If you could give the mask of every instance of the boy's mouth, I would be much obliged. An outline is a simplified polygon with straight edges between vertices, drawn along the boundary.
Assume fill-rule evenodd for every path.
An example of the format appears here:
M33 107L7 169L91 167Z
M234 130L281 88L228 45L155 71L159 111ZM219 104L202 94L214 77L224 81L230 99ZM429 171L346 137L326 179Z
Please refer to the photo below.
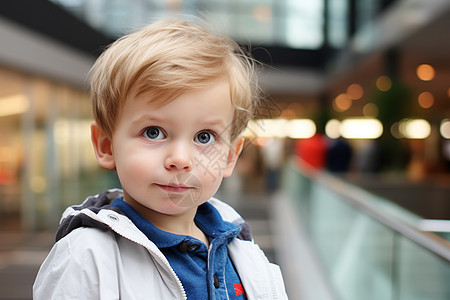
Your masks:
M166 185L162 184L156 184L157 186L166 191L170 193L183 193L190 190L194 189L194 187L186 186L187 185L170 184Z
M201 182L195 175L188 173L178 175L171 178L171 180L158 183L154 184L164 191L174 204L180 207L191 207L199 203L202 192Z

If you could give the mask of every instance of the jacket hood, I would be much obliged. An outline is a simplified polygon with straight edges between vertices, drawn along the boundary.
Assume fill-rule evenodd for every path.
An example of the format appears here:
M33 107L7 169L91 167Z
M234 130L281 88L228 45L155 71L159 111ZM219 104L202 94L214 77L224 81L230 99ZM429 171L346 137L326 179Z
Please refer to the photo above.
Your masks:
M110 205L114 199L123 196L123 191L119 189L111 189L85 199L82 204L68 207L63 213L58 230L57 229L55 240L58 241L75 229L81 227L90 227L97 228L103 231L109 230L109 226L97 220L93 219L87 215L79 212L84 209L87 209L97 214L101 209L109 209L121 213L118 209Z
M111 205L114 199L121 197L123 197L123 191L120 189L110 189L96 195L87 197L80 205L74 205L67 208L63 213L58 230L57 229L55 240L58 241L74 230L81 227L87 227L96 228L105 231L110 230L110 226L103 222L95 219L82 211L87 210L96 214L102 210L107 209L123 215L119 209ZM219 212L224 220L225 221L232 223L241 227L241 231L237 237L242 240L252 241L252 235L250 227L236 211L228 205L218 199L212 198L207 202L212 204Z

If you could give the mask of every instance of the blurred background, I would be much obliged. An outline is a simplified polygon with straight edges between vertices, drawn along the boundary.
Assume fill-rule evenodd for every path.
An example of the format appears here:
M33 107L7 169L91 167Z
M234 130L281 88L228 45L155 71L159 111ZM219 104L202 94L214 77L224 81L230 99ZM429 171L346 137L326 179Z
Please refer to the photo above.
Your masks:
M180 16L189 20L204 19L216 32L229 36L248 49L259 62L259 80L265 96L257 118L245 131L246 145L233 176L223 182L217 196L231 204L251 223L255 237L270 259L281 265L290 299L337 300L369 299L378 300L450 300L450 0L159 0L18 0L0 2L0 299L31 299L31 286L38 269L53 243L60 216L65 208L105 189L120 186L114 173L99 168L91 146L89 126L92 120L87 77L92 64L105 47L118 37L163 17Z

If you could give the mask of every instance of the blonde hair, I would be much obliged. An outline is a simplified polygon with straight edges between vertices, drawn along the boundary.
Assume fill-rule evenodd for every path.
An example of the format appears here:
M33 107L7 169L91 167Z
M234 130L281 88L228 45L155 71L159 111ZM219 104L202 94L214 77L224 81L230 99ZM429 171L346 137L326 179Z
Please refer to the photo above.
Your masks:
M91 71L91 95L93 102L94 117L97 123L108 136L112 137L120 110L132 88L139 93L150 92L154 99L165 101L169 101L187 91L201 88L224 76L229 80L231 101L234 108L234 116L230 134L233 141L245 128L249 120L253 117L255 106L259 96L259 91L256 81L254 62L237 43L227 38L212 34L203 27L178 20L166 20L151 24L134 33L124 36L113 43L96 61Z

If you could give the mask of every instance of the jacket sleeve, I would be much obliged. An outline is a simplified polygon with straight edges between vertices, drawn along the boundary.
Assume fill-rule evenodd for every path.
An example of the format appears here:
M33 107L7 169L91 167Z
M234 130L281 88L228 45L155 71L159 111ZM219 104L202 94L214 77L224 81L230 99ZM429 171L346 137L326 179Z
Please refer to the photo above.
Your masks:
M56 243L53 247L40 269L33 286L33 299L37 300L68 299L119 299L116 269L113 262L114 255L115 239L110 232L103 232L97 229L89 228L80 228L75 230L67 236Z

